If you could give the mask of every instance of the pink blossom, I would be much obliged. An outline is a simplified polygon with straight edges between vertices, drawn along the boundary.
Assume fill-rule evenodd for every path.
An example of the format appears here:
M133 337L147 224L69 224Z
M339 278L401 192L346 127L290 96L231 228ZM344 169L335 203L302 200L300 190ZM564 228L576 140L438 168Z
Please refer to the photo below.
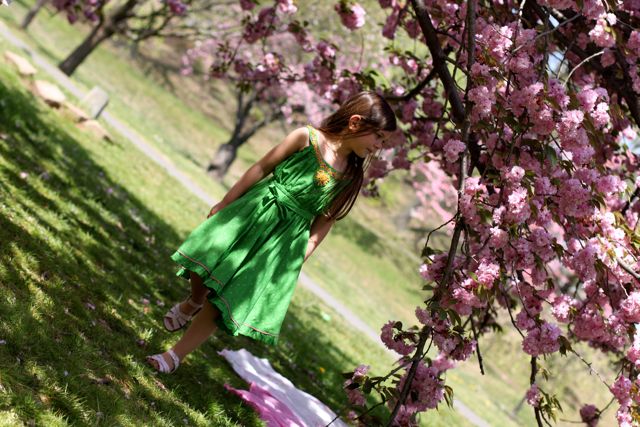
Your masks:
M415 348L415 344L409 344L404 341L406 340L396 336L395 337L394 330L395 321L390 321L382 327L381 334L381 339L386 346L390 349L395 351L399 354L404 355L410 354Z
M183 3L179 0L167 0L167 3L172 13L176 15L181 16L185 14L187 10L187 5Z
M352 405L359 406L366 406L366 399L363 393L359 387L354 389L347 389L346 392L349 401ZM352 380L347 380L344 384L344 388L345 388L352 383Z
M391 13L387 18L384 26L382 32L383 36L389 39L393 39L395 36L396 29L399 23L399 8L395 4Z
M333 7L340 16L342 24L349 29L352 30L358 29L364 25L366 12L360 4L351 0L342 0Z
M276 9L272 7L266 7L259 12L257 20L246 25L243 37L246 42L252 44L263 38L270 36L273 32L278 21L276 14Z
M577 97L580 102L582 109L586 111L591 111L595 106L596 102L598 98L598 94L595 90L591 89L586 89L578 93Z
M508 197L508 205L507 218L509 222L519 224L524 222L529 218L531 213L528 201L528 193L526 189L522 187L514 189Z
M608 26L606 20L602 19L599 19L594 27L589 33L590 38L596 45L600 47L611 48L615 46L615 40L611 33L607 31Z
M436 369L428 366L424 363L419 363L415 372L414 378L411 384L409 396L406 402L402 407L397 420L399 425L409 425L409 419L412 414L430 409L436 408L444 397L444 381L439 378ZM406 381L408 373L408 369L399 382L397 388L402 389ZM396 402L392 399L387 403L392 409Z
M616 419L618 423L618 427L637 427L637 423L635 423L631 414L629 410L629 405L621 405L616 414Z
M537 384L533 384L528 390L526 394L526 397L527 403L533 407L539 407L542 397L538 388Z
M507 171L503 173L504 178L509 184L514 185L519 184L524 176L525 172L522 167L516 165L512 167Z
M569 322L571 313L571 309L573 304L573 299L566 295L560 295L555 298L552 304L552 313L558 322L565 323Z
M508 240L508 235L506 231L497 227L492 227L490 230L490 234L491 236L489 241L489 245L494 248L498 249L503 248L506 244Z
M567 106L569 102L569 98L566 94L564 86L560 81L554 78L550 78L548 82L548 96L552 99L563 109Z
M468 96L470 100L474 103L473 113L475 122L490 115L492 107L495 101L495 92L489 90L487 86L481 85L483 86L478 86L471 89Z
M615 55L614 50L607 48L605 48L603 53L600 58L601 65L606 68L616 63L616 59Z
M640 322L640 291L635 291L630 293L628 297L621 304L620 309L623 317L627 322L631 322L635 323Z
M632 385L632 383L626 376L620 375L616 380L610 387L610 391L622 406L629 406L631 403L631 398L630 394Z
M596 107L596 109L590 114L593 120L596 127L601 128L605 127L611 120L609 113L608 114L609 109L609 105L604 102L600 102Z
M466 146L462 141L455 139L450 139L443 148L445 152L445 156L447 160L452 163L456 161L461 153L465 150Z
M349 400L353 405L362 406L366 405L366 400L360 388L348 389L349 386L354 383L360 383L360 380L369 372L370 366L361 364L354 371L352 377L344 382L343 386L347 391L347 395Z
M603 318L599 311L593 304L590 304L585 307L581 308L575 318L573 331L576 336L584 340L599 340L606 336L606 326Z
M293 14L297 11L297 7L294 0L277 0L277 9L280 13L287 14Z
M583 248L575 252L572 257L568 258L567 264L574 269L574 270L582 280L587 280L594 279L596 274L595 267L595 262L598 256L597 242L594 240L586 243Z
M523 309L516 316L516 325L519 329L524 330L529 330L533 329L536 325L535 319L531 317L527 311Z
M587 424L587 427L595 427L597 426L600 414L596 406L592 404L585 404L580 410L580 415L583 422Z
M626 45L627 49L631 50L635 56L640 56L640 31L634 30L630 32L630 35Z
M640 329L637 329L634 336L634 340L632 346L628 349L627 354L627 359L633 363L637 367L635 368L640 368Z
M255 6L256 4L251 0L240 0L240 5L243 10L252 10Z
M606 194L616 193L624 191L626 187L625 183L621 181L619 177L615 175L607 175L597 179L596 184L596 189L600 192Z
M531 329L523 341L523 349L528 355L537 356L541 354L547 354L555 352L559 350L560 346L558 339L560 337L561 333L560 329L554 324L544 322L541 326Z
M437 357L432 361L432 367L439 373L443 372L447 370L452 369L456 366L456 362L449 359L444 353L439 353Z
M487 260L482 260L481 264L477 267L476 274L478 279L478 283L483 284L486 288L491 289L495 280L499 277L500 271L500 267L495 263L491 261Z
M323 58L328 59L334 58L336 53L334 46L329 43L325 41L320 41L316 46L317 51Z
M478 299L478 298L473 292L466 289L462 287L459 287L453 290L452 295L456 300L468 306L473 307L480 307L484 306L484 303Z

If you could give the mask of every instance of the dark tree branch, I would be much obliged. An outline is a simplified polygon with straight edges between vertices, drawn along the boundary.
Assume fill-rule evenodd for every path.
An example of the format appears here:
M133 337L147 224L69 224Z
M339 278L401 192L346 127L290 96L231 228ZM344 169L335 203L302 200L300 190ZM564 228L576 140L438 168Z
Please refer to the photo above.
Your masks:
M418 95L430 82L436 74L435 68L433 68L424 79L408 92L402 95L398 96L388 96L384 98L390 102L404 102L408 101Z

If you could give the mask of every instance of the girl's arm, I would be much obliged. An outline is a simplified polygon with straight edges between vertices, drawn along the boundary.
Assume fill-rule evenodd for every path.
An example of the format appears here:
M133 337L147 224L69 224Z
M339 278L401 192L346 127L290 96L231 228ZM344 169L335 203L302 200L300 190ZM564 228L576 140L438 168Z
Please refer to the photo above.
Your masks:
M237 199L243 194L253 185L269 174L278 164L297 151L303 149L306 145L309 137L308 131L304 126L291 132L284 140L284 141L273 148L246 171L240 179L234 184L221 201L212 208L208 216L209 217Z
M323 215L316 217L311 227L310 235L304 259L306 261L322 241L329 232L331 228L335 222L335 220L329 219L326 216Z

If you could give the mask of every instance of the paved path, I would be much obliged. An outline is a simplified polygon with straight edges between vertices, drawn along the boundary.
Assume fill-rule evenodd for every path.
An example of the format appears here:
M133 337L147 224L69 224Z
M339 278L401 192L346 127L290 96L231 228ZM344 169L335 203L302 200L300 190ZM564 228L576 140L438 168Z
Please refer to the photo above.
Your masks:
M201 188L180 171L169 159L148 143L134 131L107 111L100 116L103 120L146 155L164 169L188 190L210 206L217 202ZM380 340L379 333L370 328L365 322L311 279L308 275L302 272L300 276L300 283L343 316L350 324L372 340L372 341L386 350L396 358L396 354L387 349ZM51 76L63 87L78 99L82 99L85 93L74 84L70 78L63 73L55 66L29 48L24 42L14 35L4 23L0 21L0 36L29 56L32 62ZM455 398L454 407L472 424L479 427L489 427L489 425L459 400Z

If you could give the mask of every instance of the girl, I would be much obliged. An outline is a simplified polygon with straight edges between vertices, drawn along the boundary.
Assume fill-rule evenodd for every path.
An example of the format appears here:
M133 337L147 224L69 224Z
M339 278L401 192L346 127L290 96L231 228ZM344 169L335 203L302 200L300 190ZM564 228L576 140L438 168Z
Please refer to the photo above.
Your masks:
M164 353L147 357L147 361L159 372L173 372L183 358L208 338L218 327L235 336L241 334L271 344L275 344L303 263L313 252L328 233L334 222L345 217L352 207L361 188L366 160L381 147L384 141L396 128L396 119L390 106L381 96L373 92L365 91L352 96L335 113L324 119L318 129L309 126L295 130L248 170L219 203L213 206L206 220L193 231L171 258L182 267L177 274L191 281L191 295L187 300L172 307L164 318L164 327L172 332L180 329L193 318L191 325L173 348Z

